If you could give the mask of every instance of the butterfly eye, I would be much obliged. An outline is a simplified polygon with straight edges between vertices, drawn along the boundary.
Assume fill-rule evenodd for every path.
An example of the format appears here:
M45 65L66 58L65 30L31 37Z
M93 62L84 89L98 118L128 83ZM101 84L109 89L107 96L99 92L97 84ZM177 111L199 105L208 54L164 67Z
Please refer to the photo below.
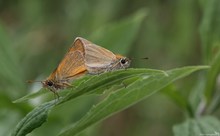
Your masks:
M126 59L124 58L119 61L123 64L127 63Z
M49 81L47 83L48 86L52 86L53 84L53 82Z

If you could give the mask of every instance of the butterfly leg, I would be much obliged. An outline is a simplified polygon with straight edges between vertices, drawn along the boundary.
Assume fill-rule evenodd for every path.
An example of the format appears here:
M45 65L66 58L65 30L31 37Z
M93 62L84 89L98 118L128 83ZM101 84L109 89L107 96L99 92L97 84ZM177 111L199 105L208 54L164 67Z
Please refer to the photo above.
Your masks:
M54 94L55 103L57 103L59 99L60 96L59 95L57 91L55 90L48 89Z
M66 82L62 83L67 87L73 87L70 83Z

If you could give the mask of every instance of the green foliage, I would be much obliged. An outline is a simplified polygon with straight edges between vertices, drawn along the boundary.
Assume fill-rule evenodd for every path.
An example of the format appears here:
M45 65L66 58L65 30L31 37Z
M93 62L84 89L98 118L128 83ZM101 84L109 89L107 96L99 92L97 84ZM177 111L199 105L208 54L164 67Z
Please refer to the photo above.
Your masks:
M60 136L66 136L75 135L77 134L89 126L93 125L99 121L104 119L140 101L145 98L150 96L162 88L178 79L186 76L197 70L202 69L208 67L202 67L197 66L199 67L188 67L170 70L168 71L152 71L148 72L148 70L140 74L134 75L135 76L139 78L134 80L130 85L125 85L128 87L120 89L116 92L111 93L108 97L101 102L95 106L91 108L91 109L80 121L75 124L75 126L68 129L61 133ZM133 76L132 71L129 71L128 75L129 75ZM124 77L120 75L120 76L117 77Z
M47 115L49 110L55 105L63 104L68 101L87 94L105 94L106 89L110 88L115 85L120 84L122 85L122 87L109 94L109 96L95 106L93 106L89 112L78 122L75 125L75 126L68 129L61 133L60 135L75 135L79 133L88 127L126 108L151 95L162 88L180 78L182 78L198 70L205 69L209 67L203 66L196 66L194 67L186 67L167 71L163 71L144 69L134 69L122 70L109 73L105 73L101 75L92 77L84 81L73 89L70 89L68 94L60 99L57 103L53 101L46 103L30 112L18 125L12 136L21 136L26 134L30 132L35 128L39 127L42 123L46 121ZM125 85L121 84L125 81ZM126 83L129 79L129 84ZM27 98L23 99L26 100Z
M33 136L46 135L95 135L99 136L118 135L134 136L139 135L146 135L181 136L220 133L219 115L220 99L219 87L220 55L220 24L220 0L190 0L168 1L151 0L145 1L107 0L100 0L92 1L88 0L58 1L43 0L33 1L15 1L9 0L0 2L0 105L0 136L14 135L19 136L28 134ZM132 58L132 69L123 70L96 75L86 75L74 81L73 88L59 91L60 99L55 99L50 91L43 89L39 83L25 84L25 80L44 80L57 65L76 36L83 37L114 52ZM146 62L138 58L149 57ZM191 74L201 69L199 73Z
M209 1L201 1L202 6L204 15L200 28L203 52L204 62L210 64L211 66L207 73L204 77L200 77L200 81L197 82L196 87L192 91L191 107L193 108L195 118L186 120L184 124L174 126L173 129L175 136L182 136L199 135L197 134L204 135L218 135L220 128L220 124L219 120L212 116L206 117L200 117L205 114L205 115L209 115L217 111L219 107L220 103L220 99L218 91L219 90L218 85L218 78L220 69L219 62L220 61L219 48L220 43L219 38L220 35L219 18L220 9L219 11L220 1L216 0L211 0Z

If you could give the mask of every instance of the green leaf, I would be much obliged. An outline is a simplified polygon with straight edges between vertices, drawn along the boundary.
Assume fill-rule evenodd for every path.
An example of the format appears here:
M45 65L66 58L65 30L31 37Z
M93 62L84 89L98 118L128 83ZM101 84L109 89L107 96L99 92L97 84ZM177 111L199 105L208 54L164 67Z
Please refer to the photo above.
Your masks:
M128 86L110 94L110 96L106 98L101 102L97 105L92 108L87 114L72 127L71 127L60 134L58 135L63 136L67 136L79 134L80 132L84 130L88 127L114 114L140 101L156 92L171 83L178 79L182 78L198 70L209 68L206 66L197 66L193 67L186 67L175 69L168 71L164 72L167 74L158 73L151 76L149 76L144 73L143 73L138 77L140 78Z
M189 74L198 70L209 68L206 66L194 66L190 67L185 67L164 72L160 70L144 69L134 69L120 70L112 72L105 73L100 75L92 76L87 76L75 81L76 87L71 89L67 89L69 92L57 101L56 105L61 104L74 99L80 96L92 94L103 94L107 90L111 89L113 91L110 96L106 98L96 106L92 108L90 112L79 121L74 128L68 129L65 133L77 134L88 127L107 117L128 107L149 96L170 83ZM52 101L42 105L38 107L32 111L19 123L14 131L12 136L18 136L27 134L44 123L46 120L50 109L54 107L55 103L56 102ZM114 86L121 86L121 87L117 88Z
M184 122L184 123L177 125L176 124L173 128L173 131L175 136L201 136L199 135L207 136L209 135L218 136L220 132L220 123L218 119L214 117L208 116L205 117L196 119L189 119Z
M128 17L128 18L121 20L118 22L112 23L106 26L102 27L93 33L89 39L93 39L93 42L99 45L107 48L116 53L124 54L124 55L128 53L131 46L134 42L136 37L137 36L140 29L141 29L141 25L147 14L148 13L146 9L142 9L138 11L133 15ZM118 52L119 48L120 46L120 52Z
M29 133L33 130L39 127L45 122L46 122L48 115L49 110L55 105L55 101L51 101L51 102L46 103L36 108L26 115L19 123L16 127L11 136L23 136Z

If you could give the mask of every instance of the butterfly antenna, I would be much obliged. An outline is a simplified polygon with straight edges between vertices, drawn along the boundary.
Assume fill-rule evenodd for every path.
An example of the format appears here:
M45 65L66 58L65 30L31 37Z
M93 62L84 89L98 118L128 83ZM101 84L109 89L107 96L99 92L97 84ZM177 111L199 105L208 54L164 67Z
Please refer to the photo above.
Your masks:
M150 59L148 57L138 58L131 58L133 57L129 58L132 60L137 59L141 59L146 60Z
M41 81L29 80L25 81L28 83L41 82L43 81Z

